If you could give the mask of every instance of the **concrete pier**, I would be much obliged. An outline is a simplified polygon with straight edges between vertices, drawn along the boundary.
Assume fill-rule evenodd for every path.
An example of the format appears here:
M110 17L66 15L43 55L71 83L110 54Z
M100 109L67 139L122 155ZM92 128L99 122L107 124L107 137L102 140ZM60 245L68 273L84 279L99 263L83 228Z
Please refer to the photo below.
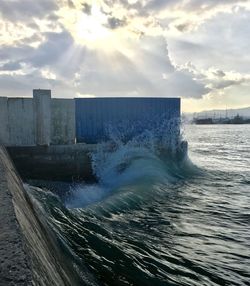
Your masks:
M8 119L7 124L9 132L9 144L13 146L18 146L35 145L35 131L33 121L34 121L33 100L30 98L26 99L22 98L21 99L17 98L8 98Z
M51 132L51 91L49 90L44 90L36 89L38 90L33 90L33 105L35 121L36 144L39 146L47 146L50 144Z
M41 146L56 145L75 144L76 140L75 123L75 103L74 99L57 99L51 98L51 90L39 90L33 90L33 98L14 98L0 97L0 144L7 146Z
M70 182L80 180L88 182L92 182L96 180L92 170L89 153L95 149L97 145L83 144L74 144L72 145L53 145L46 147L47 146L21 147L8 147L8 151L19 173L24 180L28 180L32 179L37 180L42 179L42 180L65 181Z
M8 144L9 142L8 117L8 99L5 97L0 97L0 120L1 124L0 131L0 143L4 145Z
M76 143L75 120L75 104L74 100L70 99L52 99L51 102L51 144L56 145L67 145L74 144Z

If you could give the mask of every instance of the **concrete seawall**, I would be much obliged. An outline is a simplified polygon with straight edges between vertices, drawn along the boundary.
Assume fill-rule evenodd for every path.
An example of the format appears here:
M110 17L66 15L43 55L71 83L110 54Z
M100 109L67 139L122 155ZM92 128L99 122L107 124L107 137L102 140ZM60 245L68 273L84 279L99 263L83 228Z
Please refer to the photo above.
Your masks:
M6 146L38 146L61 145L73 145L76 143L82 143L95 144L105 141L110 138L109 134L123 132L125 136L131 138L136 135L140 134L142 130L150 130L159 128L164 123L165 132L171 134L180 134L179 123L173 124L180 116L180 99L176 98L138 97L128 98L124 97L118 98L85 98L67 99L51 98L51 90L45 90L35 89L33 92L33 98L8 98L0 97L0 120L3 124L0 127L0 144Z
M11 147L7 148L8 151L19 173L24 180L33 179L51 180L54 181L75 181L79 180L84 181L91 182L95 181L95 177L92 171L91 162L89 153L95 149L97 145L77 144L66 145L22 147Z
M33 98L12 98L0 97L0 122L3 123L0 127L0 144L7 146L25 146L67 144L75 144L75 103L74 99L59 99L51 98L51 90L33 90Z
M29 285L54 285L58 286L71 285L82 285L76 272L73 265L65 264L66 258L64 253L56 241L54 233L46 227L43 216L39 216L39 210L31 200L5 148L0 146L0 247L0 286ZM85 268L84 273L86 285L96 285L90 273Z
M5 150L0 146L0 230L1 228L0 237L0 286L17 285L31 285L32 279L30 260L27 254L27 250L24 243L24 238L21 232L21 228L17 219L14 205L15 203L15 198L12 193L14 193L22 187L18 178ZM12 178L11 178L8 173L12 173Z

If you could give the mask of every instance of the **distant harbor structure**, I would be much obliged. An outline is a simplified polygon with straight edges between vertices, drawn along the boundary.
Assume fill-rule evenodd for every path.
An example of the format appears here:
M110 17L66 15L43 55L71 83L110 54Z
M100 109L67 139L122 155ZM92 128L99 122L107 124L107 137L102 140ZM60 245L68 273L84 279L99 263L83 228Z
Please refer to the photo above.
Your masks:
M199 125L219 124L250 124L250 118L248 117L241 116L238 114L237 114L234 116L228 116L228 112L226 108L225 115L226 116L222 116L220 112L219 117L214 111L214 113L211 117L211 114L198 115L194 114L192 121L192 123Z

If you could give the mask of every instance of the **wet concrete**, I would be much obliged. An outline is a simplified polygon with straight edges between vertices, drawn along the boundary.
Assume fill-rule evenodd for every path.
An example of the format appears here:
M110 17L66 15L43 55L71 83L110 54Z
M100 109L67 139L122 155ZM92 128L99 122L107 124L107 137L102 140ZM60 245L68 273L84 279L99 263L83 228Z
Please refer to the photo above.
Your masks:
M10 191L11 185L7 178L6 171L6 154L3 148L0 148L0 285L5 286L12 285L10 286L19 285L31 285L32 277L31 273L30 262L25 248L23 235L22 235L20 227L16 217L16 215L13 203L13 198L11 190ZM11 168L11 171L15 172L13 168Z
M84 181L91 182L95 181L95 177L92 171L91 162L89 154L96 148L96 145L86 144L74 144L70 145L61 145L41 146L19 147L8 147L7 149L17 169L23 180L37 180L70 181L70 182L79 180Z
M29 194L30 186L24 185L11 160L5 148L0 146L0 286L27 286L31 285L44 286L68 286L97 285L91 274L82 261L79 266L69 263L66 255L57 240L54 233L47 225L46 220L40 210L39 206ZM79 272L84 278L79 279Z

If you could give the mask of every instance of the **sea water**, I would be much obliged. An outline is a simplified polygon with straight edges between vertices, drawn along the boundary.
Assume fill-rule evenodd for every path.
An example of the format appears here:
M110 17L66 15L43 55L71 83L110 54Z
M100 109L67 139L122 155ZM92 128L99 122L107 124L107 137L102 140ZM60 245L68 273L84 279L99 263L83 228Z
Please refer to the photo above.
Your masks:
M125 142L118 136L113 139L113 148L109 149L102 144L92 156L94 169L98 178L98 183L90 185L82 183L74 184L67 196L56 196L49 192L30 191L30 195L36 203L46 219L47 225L62 242L69 255L70 260L84 263L100 285L140 285L250 285L250 125L210 125L204 126L186 125L184 135L189 144L189 155L178 162L171 156L166 156L155 147L158 143L172 138L160 137L149 132ZM79 278L82 274L80 268Z

